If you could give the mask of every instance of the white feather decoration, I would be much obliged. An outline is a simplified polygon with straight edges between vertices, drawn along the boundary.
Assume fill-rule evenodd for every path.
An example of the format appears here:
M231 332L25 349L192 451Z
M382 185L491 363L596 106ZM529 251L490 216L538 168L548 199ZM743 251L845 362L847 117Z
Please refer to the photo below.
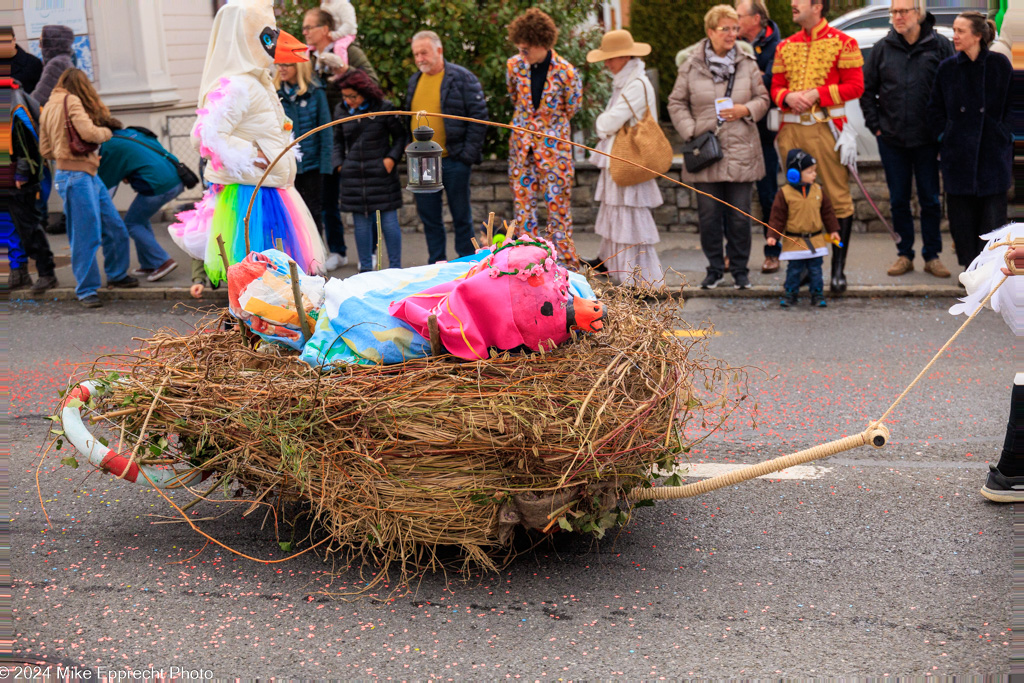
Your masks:
M1005 265L1005 255L1009 247L1004 244L991 249L993 244L1011 241L1015 238L1024 238L1024 223L1011 223L997 230L982 236L987 242L985 247L959 278L967 290L967 296L960 299L961 303L952 306L948 311L953 315L974 313L988 295L997 287L1004 277L1001 270ZM1024 276L1010 276L1004 284L999 288L986 305L1000 314L1016 336L1024 335Z
M231 146L219 131L219 124L229 116L236 120L241 117L239 111L248 108L248 91L243 84L235 82L230 78L221 78L219 86L208 94L205 106L197 112L197 121L193 129L193 135L197 136L200 142L200 154L210 160L213 170L226 169L230 174L240 177L257 173L255 162L258 156L254 147L250 146L239 148Z

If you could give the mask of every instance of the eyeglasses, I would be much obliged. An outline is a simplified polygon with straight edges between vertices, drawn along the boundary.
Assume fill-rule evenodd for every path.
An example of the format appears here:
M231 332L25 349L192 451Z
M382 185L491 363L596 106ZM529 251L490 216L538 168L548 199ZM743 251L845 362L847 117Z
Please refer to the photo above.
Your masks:
M353 94L342 94L343 99L346 101L354 101L360 98L362 96L357 93Z
M739 26L721 26L714 29L721 33L735 33L737 34L741 31Z
M891 9L889 12L890 17L894 18L897 17L904 17L911 12L915 12L918 10L915 8L910 8L908 9Z
M304 32L308 32L320 27L324 26L322 25L303 25L302 27L302 31Z
M518 48L519 55L520 54L525 56L528 55L530 51L530 47L520 47L522 48Z

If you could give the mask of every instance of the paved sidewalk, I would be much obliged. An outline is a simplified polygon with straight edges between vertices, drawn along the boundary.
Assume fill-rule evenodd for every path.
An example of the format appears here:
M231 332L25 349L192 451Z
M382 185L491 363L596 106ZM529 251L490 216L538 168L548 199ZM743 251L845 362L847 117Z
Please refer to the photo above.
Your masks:
M955 276L940 280L921 271L923 263L919 256L915 262L915 271L900 277L888 277L886 270L896 257L895 246L887 234L853 234L847 265L848 297L956 297L964 294L956 279L960 269L956 264L948 235L944 235L946 250L941 257ZM761 274L763 239L758 235L754 236L750 268L751 290L734 290L730 277L715 290L701 290L698 285L704 276L706 262L700 249L698 234L673 232L661 234L662 240L657 246L660 259L667 272L666 282L673 294L685 297L775 297L781 292L785 274L785 266L773 275ZM191 283L189 258L172 243L164 224L154 225L158 239L179 264L178 269L154 284L141 279L140 288L128 290L99 290L103 301L124 300L191 300L188 290ZM61 286L44 294L38 300L74 300L74 280L70 266L70 251L66 235L48 235L57 262L57 276ZM403 262L407 267L426 263L427 251L423 233L403 233ZM574 237L581 257L596 257L600 239L595 233L579 233ZM332 277L343 278L357 273L354 242L349 224L346 235L351 263L330 273ZM226 286L215 290L206 289L203 300L221 300L227 297ZM11 291L11 300L30 300L34 298L28 290ZM456 255L449 235L449 256ZM826 293L829 265L825 259ZM132 268L137 267L132 247Z

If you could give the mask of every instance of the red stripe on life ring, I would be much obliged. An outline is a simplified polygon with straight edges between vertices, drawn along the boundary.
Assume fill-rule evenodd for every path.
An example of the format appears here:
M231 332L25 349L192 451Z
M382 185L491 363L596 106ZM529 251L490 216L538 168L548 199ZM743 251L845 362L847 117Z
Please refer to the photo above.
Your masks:
M62 408L69 400L77 399L86 404L89 400L91 395L88 388L80 384L76 386L66 394L61 404Z
M124 478L128 481L135 483L138 477L139 471L139 466L127 458L112 451L101 461L101 468L115 476L120 476L127 467L128 471Z

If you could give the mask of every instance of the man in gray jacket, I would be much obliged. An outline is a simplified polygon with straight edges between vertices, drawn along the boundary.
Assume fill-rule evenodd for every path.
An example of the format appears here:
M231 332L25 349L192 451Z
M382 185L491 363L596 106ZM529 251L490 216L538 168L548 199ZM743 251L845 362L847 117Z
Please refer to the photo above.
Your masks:
M930 130L926 110L939 63L954 53L950 41L934 30L935 17L924 10L920 0L893 0L890 15L893 27L887 36L874 47L864 67L865 92L860 101L866 125L876 137L889 191L893 227L900 236L897 259L888 270L889 276L899 276L914 270L914 222L910 204L912 183L916 180L921 216L922 254L925 272L941 278L950 277L950 272L939 258L942 248L940 229L941 213L938 158L939 148Z

